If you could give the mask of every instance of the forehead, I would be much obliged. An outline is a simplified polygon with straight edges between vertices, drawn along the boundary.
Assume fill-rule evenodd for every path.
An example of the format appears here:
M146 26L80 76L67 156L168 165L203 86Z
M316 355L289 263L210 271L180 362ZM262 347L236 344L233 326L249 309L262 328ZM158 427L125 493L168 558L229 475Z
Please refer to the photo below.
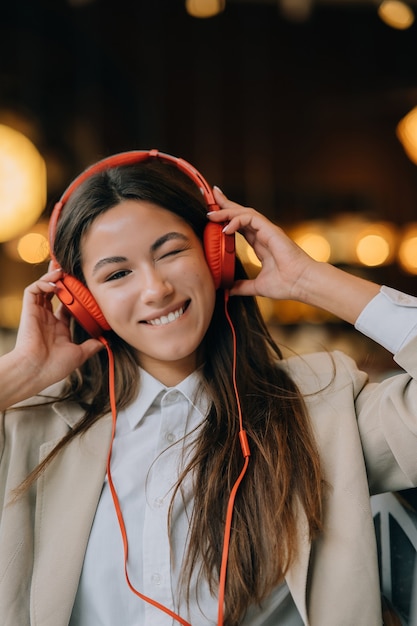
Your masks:
M133 200L125 200L103 213L94 220L83 237L81 243L81 251L82 261L85 262L103 251L121 247L131 246L137 249L149 250L158 239L167 233L174 232L181 233L191 240L196 237L190 225L184 220L173 212L147 201Z
M151 202L139 200L124 200L100 215L92 222L84 237L84 243L89 240L93 236L99 234L122 232L126 231L131 232L131 230L137 235L149 234L151 237L153 232L159 231L170 230L174 224L175 227L185 231L192 230L190 225L181 217L169 210L159 206Z

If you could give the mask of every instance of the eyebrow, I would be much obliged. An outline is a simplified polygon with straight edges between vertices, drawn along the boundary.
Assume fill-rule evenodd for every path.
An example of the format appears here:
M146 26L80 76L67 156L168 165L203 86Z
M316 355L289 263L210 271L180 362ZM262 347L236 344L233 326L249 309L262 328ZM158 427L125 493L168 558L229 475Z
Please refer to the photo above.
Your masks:
M179 239L183 241L189 241L188 237L182 233L177 232L173 231L165 234L159 238L152 244L150 248L151 252L155 252L164 244L168 241L175 239Z
M98 271L104 266L108 264L112 264L116 263L125 262L127 261L127 257L119 256L113 256L111 257L106 257L99 260L94 266L92 272L93 275Z
M150 247L150 251L154 253L163 245L168 241L175 239L178 239L185 242L189 240L187 236L181 233L173 231L163 235L154 242ZM110 257L105 257L99 260L94 266L92 272L93 275L99 271L103 267L109 264L121 263L128 261L128 258L123 256L112 256Z

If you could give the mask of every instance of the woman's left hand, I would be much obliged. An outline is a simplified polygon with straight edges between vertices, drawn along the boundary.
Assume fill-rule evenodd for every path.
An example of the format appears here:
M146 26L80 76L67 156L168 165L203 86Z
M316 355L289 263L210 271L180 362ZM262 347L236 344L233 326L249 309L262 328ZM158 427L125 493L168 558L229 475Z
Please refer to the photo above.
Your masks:
M231 295L247 295L264 296L276 299L288 299L299 300L303 299L302 286L310 269L316 262L310 257L277 226L264 216L252 208L244 207L229 200L216 186L213 193L221 211L215 211L209 214L211 221L227 223L225 233L232 234L238 231L244 236L261 262L262 267L256 278L236 282L230 291Z
M362 310L379 291L381 286L348 273L327 263L315 261L287 236L284 231L254 209L245 207L229 200L218 188L214 188L215 199L221 209L210 213L207 217L214 222L225 223L225 233L232 234L239 231L253 248L263 267L255 278L236 281L230 291L230 295L242 295L263 296L278 300L291 299L321 308L353 324Z

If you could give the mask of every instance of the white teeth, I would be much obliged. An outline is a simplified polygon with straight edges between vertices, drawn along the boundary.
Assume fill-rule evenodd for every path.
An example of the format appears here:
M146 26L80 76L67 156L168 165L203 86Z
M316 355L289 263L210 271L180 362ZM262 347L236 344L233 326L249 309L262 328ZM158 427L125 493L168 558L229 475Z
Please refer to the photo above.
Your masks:
M149 320L148 323L152 325L164 325L174 321L180 317L184 312L184 308L182 307L177 310L177 311L173 312L171 312L166 316L161 316L160 318L156 318L152 320Z

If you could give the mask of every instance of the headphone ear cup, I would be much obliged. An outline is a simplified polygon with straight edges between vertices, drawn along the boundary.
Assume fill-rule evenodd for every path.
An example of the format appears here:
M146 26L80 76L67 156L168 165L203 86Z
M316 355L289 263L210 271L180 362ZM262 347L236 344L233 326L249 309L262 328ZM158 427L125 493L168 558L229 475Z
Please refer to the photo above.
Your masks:
M100 309L97 303L86 286L73 276L69 275L65 275L63 279L56 282L56 294L58 298L84 329L93 337L100 337L104 331L111 329Z
M223 231L224 224L209 222L206 226L204 232L204 248L206 259L214 280L215 288L228 288L232 286L234 281L235 263L235 235L226 235Z

